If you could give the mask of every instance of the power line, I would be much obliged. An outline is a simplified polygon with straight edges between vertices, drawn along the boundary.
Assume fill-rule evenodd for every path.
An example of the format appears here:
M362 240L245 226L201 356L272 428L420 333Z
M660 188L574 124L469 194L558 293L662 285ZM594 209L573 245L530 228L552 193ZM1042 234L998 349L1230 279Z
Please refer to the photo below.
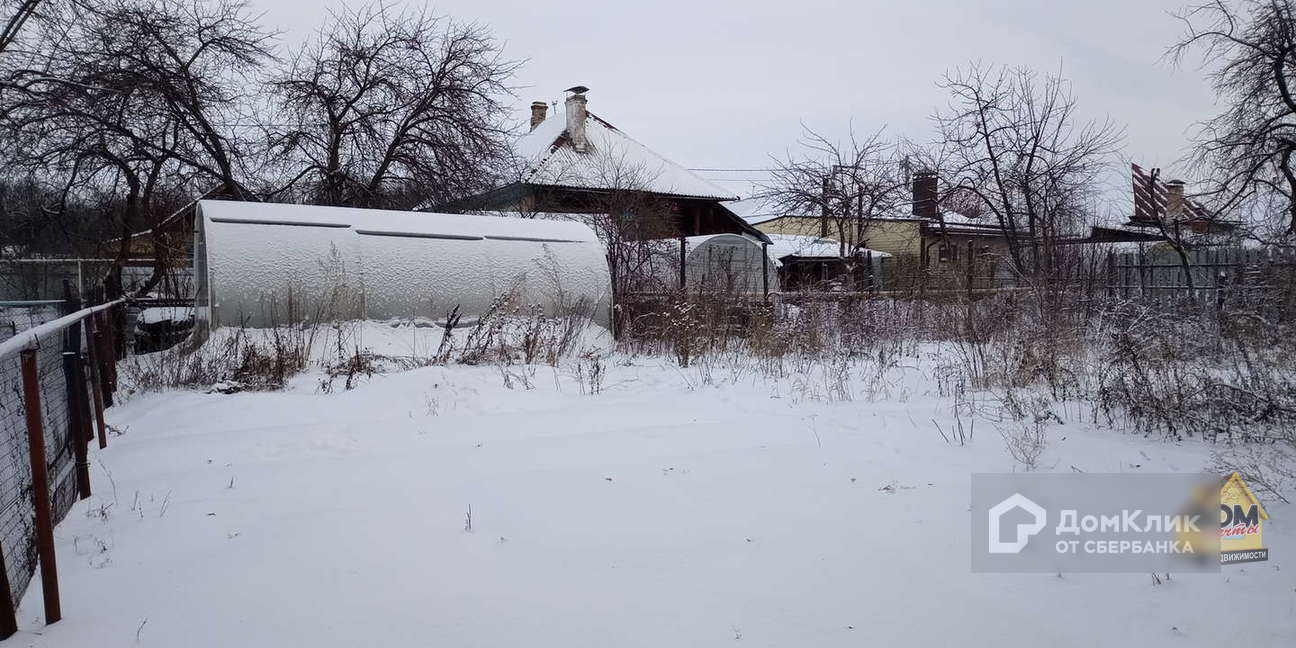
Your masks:
M772 172L778 170L771 168L688 168L687 170L695 172Z

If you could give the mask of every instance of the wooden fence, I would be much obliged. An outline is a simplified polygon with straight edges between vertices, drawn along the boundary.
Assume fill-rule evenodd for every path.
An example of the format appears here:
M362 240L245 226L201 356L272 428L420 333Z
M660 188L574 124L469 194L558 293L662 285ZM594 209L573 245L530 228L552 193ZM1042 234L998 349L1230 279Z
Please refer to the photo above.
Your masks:
M1212 247L1186 250L1182 257L1174 250L1161 247L1154 249L1109 254L1106 263L1106 289L1108 297L1160 301L1188 298L1203 304L1246 303L1271 298L1293 288L1293 275L1296 271L1296 251L1273 248Z

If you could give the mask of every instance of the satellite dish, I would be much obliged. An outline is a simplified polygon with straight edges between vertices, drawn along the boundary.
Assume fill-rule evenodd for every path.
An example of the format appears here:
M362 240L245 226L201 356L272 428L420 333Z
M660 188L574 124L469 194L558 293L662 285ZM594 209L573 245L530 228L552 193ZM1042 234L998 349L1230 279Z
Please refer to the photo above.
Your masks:
M581 85L577 85L567 89L566 92L571 92L577 94L581 94L589 91L588 87Z

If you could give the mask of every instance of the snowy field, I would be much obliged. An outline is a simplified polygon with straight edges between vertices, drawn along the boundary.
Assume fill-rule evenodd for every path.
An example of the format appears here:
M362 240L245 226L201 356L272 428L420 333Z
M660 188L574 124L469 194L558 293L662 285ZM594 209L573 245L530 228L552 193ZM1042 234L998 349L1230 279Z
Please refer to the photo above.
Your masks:
M585 394L572 366L513 370L510 389L498 367L434 367L376 376L350 391L319 392L319 374L299 375L285 393L168 393L137 395L108 414L121 434L92 456L94 497L79 503L56 531L64 621L43 626L39 579L34 580L18 611L23 630L7 644L38 646L818 646L1117 646L1296 645L1296 569L1281 569L1295 552L1293 507L1266 500L1271 562L1227 567L1221 575L1177 575L1157 586L1148 575L981 575L969 573L969 474L1019 470L992 422L979 421L967 446L944 442L933 419L949 434L954 415L926 370L935 347L890 372L881 391L860 372L851 376L849 400L826 397L813 375L777 379L714 367L711 383L666 359L611 357L602 394ZM1087 408L1077 408L1051 429L1039 471L1162 472L1202 470L1211 449L1197 442L1165 443L1087 424Z

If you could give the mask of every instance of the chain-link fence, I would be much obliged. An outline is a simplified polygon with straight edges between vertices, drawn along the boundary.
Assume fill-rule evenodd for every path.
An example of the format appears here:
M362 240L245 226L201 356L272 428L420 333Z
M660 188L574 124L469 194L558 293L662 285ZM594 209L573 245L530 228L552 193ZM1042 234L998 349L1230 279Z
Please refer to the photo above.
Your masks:
M75 298L58 302L0 302L0 548L6 587L0 587L0 639L14 631L13 611L41 564L47 622L58 618L56 583L44 582L54 574L52 527L65 517L77 499L89 495L88 447L98 424L101 447L106 441L102 417L103 399L113 391L122 306L119 302L81 310ZM44 473L44 485L33 477ZM42 448L32 441L39 438ZM51 610L51 585L54 606Z

